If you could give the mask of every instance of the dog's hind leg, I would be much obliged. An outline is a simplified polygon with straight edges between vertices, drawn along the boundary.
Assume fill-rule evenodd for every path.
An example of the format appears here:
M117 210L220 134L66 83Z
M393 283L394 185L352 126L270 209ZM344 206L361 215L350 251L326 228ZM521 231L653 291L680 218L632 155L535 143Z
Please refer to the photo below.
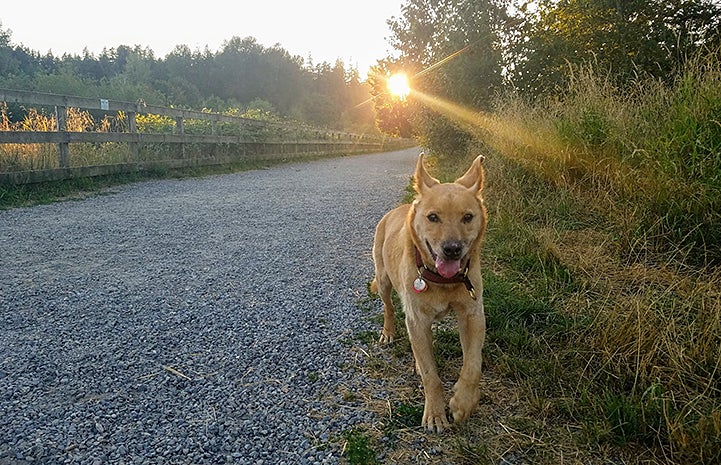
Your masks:
M393 342L395 335L395 311L392 299L392 294L393 288L389 278L386 276L381 277L377 275L375 279L377 291L381 298L383 305L383 309L384 323L379 342L384 344Z

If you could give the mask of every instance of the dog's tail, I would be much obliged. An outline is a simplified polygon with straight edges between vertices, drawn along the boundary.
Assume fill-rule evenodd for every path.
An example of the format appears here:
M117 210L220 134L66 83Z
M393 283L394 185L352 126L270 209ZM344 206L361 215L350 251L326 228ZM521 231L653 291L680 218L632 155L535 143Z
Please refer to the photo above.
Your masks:
M374 294L378 294L377 278L376 280L375 276L371 282L370 281L369 287L369 291Z

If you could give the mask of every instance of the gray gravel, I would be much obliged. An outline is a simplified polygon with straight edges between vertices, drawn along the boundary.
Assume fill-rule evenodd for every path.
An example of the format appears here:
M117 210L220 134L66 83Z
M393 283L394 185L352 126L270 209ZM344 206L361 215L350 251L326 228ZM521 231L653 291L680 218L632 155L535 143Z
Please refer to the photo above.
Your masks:
M348 368L348 339L358 331L372 327L356 304L372 274L371 245L375 224L385 212L399 202L419 151L411 150L284 165L269 169L196 179L145 182L114 188L104 196L0 212L0 464L45 463L174 463L297 464L338 463L343 432L372 416L359 407L343 401L341 393L369 382Z

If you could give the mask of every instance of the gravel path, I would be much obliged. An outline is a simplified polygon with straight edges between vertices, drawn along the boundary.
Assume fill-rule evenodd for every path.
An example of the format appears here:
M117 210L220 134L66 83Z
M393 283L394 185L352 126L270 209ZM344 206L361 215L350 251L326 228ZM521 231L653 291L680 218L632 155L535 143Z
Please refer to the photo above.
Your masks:
M284 165L269 169L196 179L145 182L114 188L105 196L0 212L0 464L47 463L297 464L338 463L342 433L361 421L368 421L370 414L343 402L341 392L366 382L360 374L343 368L349 354L348 337L370 326L356 305L372 275L371 245L374 228L383 213L399 202L419 151L411 150Z

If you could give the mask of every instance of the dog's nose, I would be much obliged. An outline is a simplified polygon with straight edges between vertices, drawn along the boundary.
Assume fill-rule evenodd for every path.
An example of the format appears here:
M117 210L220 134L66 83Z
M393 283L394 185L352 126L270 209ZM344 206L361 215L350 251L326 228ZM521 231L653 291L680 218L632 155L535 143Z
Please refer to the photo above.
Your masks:
M447 242L442 245L442 249L444 254L447 259L456 260L460 259L462 255L462 250L463 248L461 243L457 242Z

